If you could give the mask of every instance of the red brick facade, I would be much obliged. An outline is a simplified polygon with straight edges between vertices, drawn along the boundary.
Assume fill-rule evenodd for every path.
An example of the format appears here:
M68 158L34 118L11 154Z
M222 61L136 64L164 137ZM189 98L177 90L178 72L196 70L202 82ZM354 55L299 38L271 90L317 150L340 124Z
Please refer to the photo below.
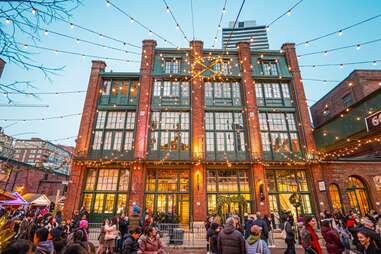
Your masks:
M148 167L171 169L186 168L190 170L191 196L190 206L193 222L199 222L205 220L207 213L207 164L205 160L204 91L204 80L193 76L191 83L191 155L192 159L188 161L167 161L165 166L163 161L148 161L149 136L152 89L154 81L154 71L156 42L152 40L143 41L140 75L140 97L137 105L134 147L134 158L129 167L131 174L131 180L129 192L129 210L134 203L144 208L145 182ZM351 163L327 163L311 164L301 160L298 165L283 162L276 165L264 163L259 124L259 117L252 71L252 57L248 43L237 43L240 71L240 78L244 101L243 105L248 141L247 148L250 159L241 165L237 163L236 167L250 169L250 182L252 198L255 205L253 210L260 211L266 215L269 211L269 190L266 175L266 169L305 169L311 188L311 197L313 209L316 214L330 207L328 192L319 190L319 181L325 181L327 188L330 181L337 180L340 186L345 186L346 179L353 174L360 175L369 188L371 205L374 207L380 200L380 193L376 191L371 176L381 174L381 167L378 163L371 167L365 164ZM299 124L297 128L301 139L302 148L309 159L316 152L316 148L299 67L295 51L295 45L289 43L282 46L283 55L287 62L291 76L290 86L293 101L296 106L296 119ZM78 158L85 159L91 144L91 130L93 129L99 93L101 79L100 74L105 68L105 63L98 61L94 61L90 76L88 92L86 98L76 150ZM86 167L74 164L72 168L72 174L65 205L65 215L70 216L73 211L79 208ZM204 56L203 43L199 41L192 41L188 50L190 63L193 72L196 73L204 68L196 61L201 61ZM232 167L227 162L216 162L220 166ZM349 203L343 198L345 206ZM341 193L345 195L344 188Z

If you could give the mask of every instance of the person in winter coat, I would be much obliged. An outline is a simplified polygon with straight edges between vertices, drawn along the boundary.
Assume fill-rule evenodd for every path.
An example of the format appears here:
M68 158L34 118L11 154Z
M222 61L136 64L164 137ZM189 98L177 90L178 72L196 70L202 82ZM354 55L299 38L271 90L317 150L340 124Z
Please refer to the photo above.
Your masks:
M133 209L133 213L128 219L128 231L130 232L142 226L140 218L140 208L136 205L134 205Z
M318 236L315 231L316 225L317 227L315 218L309 215L306 215L303 220L304 220L304 227L301 234L303 248L305 249L306 254L323 254L323 253L318 240Z
M144 235L140 238L139 242L140 250L145 254L162 254L166 253L163 243L162 243L157 234L157 231L155 227L150 227L146 230L145 235Z
M253 225L251 229L251 232L250 236L246 239L245 246L246 250L246 254L271 254L266 242L265 241L261 239L261 227L257 226L258 225Z
M212 222L210 225L207 232L207 239L209 243L209 253L212 254L217 254L218 252L217 243L218 239L218 235L220 231L220 226L216 223Z
M284 253L285 254L296 254L295 245L295 233L293 229L294 224L294 220L292 215L290 214L288 214L286 218L286 220L284 224L284 229L286 233L286 237L285 242L286 242L287 248Z
M41 228L37 230L34 237L34 243L36 247L37 245L36 249L35 254L52 254L54 253L54 249L53 242L50 240L48 240L49 234L49 233L48 229L44 228Z
M263 218L260 212L257 212L256 215L257 219L253 222L253 225L256 225L262 228L261 234L261 238L267 242L265 243L267 243L269 235L269 230L268 226L266 222Z
M133 231L132 230L128 236L127 234L127 236L123 243L122 250L121 254L137 254L139 250L139 245L138 240L140 237L142 233L142 232L139 227Z
M235 224L235 220L231 217L229 217L226 221L226 223L223 230L219 233L218 238L218 253L227 254L245 254L245 241L241 233L237 230L236 229Z
M28 213L25 218L24 218L20 224L19 231L17 235L17 239L33 240L33 236L34 232L33 228L35 227L35 223L33 219L33 215L30 213Z
M4 254L32 254L34 253L33 248L33 244L29 240L19 239L10 243L1 253Z
M363 252L361 253L368 254L377 254L381 253L381 249L378 248L375 244L370 235L365 230L361 230L357 232L357 236L359 241L363 248Z
M59 227L53 228L50 234L52 235L52 239L54 248L55 254L59 254L63 253L63 249L65 248L66 244L66 240L63 236L63 229Z
M340 237L337 231L331 227L331 222L328 220L324 220L323 219L322 224L321 232L326 243L327 253L332 254L342 253L345 249L342 243L341 242Z
M114 217L111 222L110 224L106 222L105 227L104 225L105 235L105 248L106 252L108 252L113 253L115 246L115 239L117 238L118 234L117 227L116 229L117 219Z

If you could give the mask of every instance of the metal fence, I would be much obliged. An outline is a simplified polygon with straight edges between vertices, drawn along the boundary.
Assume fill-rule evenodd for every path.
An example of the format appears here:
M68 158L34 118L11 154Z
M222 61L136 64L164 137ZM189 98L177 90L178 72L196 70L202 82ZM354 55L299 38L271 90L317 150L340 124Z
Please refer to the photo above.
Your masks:
M175 224L163 223L157 225L158 232L162 241L166 246L176 248L176 247L183 248L206 248L206 228L202 225ZM98 246L98 239L101 229L102 223L89 223L89 240Z

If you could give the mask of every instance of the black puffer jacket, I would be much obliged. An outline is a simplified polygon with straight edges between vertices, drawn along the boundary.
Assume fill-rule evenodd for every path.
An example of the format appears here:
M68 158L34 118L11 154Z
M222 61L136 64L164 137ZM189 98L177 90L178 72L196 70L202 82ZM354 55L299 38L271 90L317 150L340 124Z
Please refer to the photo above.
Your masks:
M226 223L223 230L219 233L218 240L218 253L221 254L245 254L245 241L241 233L235 229L233 225L227 224Z

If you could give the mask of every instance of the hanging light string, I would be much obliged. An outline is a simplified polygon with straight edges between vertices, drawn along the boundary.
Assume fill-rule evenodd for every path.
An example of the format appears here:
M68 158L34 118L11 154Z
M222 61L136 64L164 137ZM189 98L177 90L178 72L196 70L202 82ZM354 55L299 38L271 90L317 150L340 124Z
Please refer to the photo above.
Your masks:
M269 30L270 26L271 26L283 17L287 15L287 16L291 16L292 12L292 10L296 8L299 4L300 4L305 0L299 0L299 1L286 11L266 25L266 29Z
M310 67L314 68L319 67L339 66L341 68L348 65L353 65L362 64L373 63L373 65L377 65L378 62L381 62L381 59L375 59L377 60L363 61L355 62L337 63L322 64L308 65L301 65L298 67Z
M151 34L155 35L156 36L162 40L167 44L168 43L172 45L173 46L178 48L179 47L172 42L166 39L162 36L159 34L155 32L139 21L134 18L129 14L125 11L120 8L112 2L110 0L106 0L107 5L110 6L111 6L121 13L128 17L129 18L131 23L135 23L139 25L141 27L146 30Z
M330 52L337 51L350 48L355 48L358 50L360 50L361 46L362 46L374 43L379 42L381 41L381 37L380 39L377 39L369 41L353 44L345 46L335 48L324 50L314 52L306 53L298 55L298 58L305 56L315 55L318 54L322 54L326 55Z
M340 82L342 81L334 80L321 79L311 78L302 78L304 79L299 80L303 82L304 81L313 81L326 83L331 82L338 83L336 82Z
M58 141L69 140L75 138L77 138L77 136L71 136L69 137L60 138L54 139L48 139L45 141L54 142Z
M355 27L365 23L373 20L377 18L381 17L381 14L377 14L377 15L371 17L356 23L351 25L334 31L317 37L313 38L309 40L304 41L296 44L296 46L304 45L308 45L312 42L328 37L333 35L336 34L340 36L342 35L344 31Z
M55 116L48 117L34 118L29 118L25 119L19 118L11 119L1 118L0 121L11 122L15 122L38 121L42 121L56 119L60 119L67 118L71 117L78 116L82 115L82 113L73 113L75 114L70 114Z
M34 48L50 51L57 53L55 54L62 53L72 55L77 55L77 56L94 58L101 59L118 61L125 62L133 62L138 63L140 62L136 60L132 60L117 58L108 57L85 54L77 52L62 50L61 50L50 48L34 45L27 44L25 43L15 42L20 45L21 45L25 48L31 47Z
M48 92L26 92L23 94L21 95L53 95L70 94L75 94L86 93L86 90L76 90L74 91L66 91ZM21 94L17 92L3 92L2 94L4 95L11 94Z
M102 38L106 38L112 40L116 42L121 43L124 45L128 45L135 48L139 48L140 49L141 47L135 44L130 43L105 34L103 33L98 32L94 30L80 25L66 20L67 19L62 18L58 16L53 16L52 14L39 10L34 10L40 12L53 18L61 21L69 25L71 29L78 28L87 32L92 33Z
M227 0L225 0L224 3L224 5L220 15L218 26L215 34L212 46L213 49L215 47L217 42L219 30L220 32L222 29L221 25L222 23L223 17L226 12L226 10Z
M195 40L195 32L194 17L193 2L193 0L190 1L191 5L191 14L192 30L193 40Z
M245 3L245 0L242 1L242 2L239 10L233 25L232 31L230 33L228 39L226 43L222 43L224 44L224 52L225 50L227 55L228 54L227 47L227 46L230 41L234 30L238 21L240 15L242 11L243 7Z
M83 42L92 45L104 48L106 48L122 52L127 53L138 55L141 55L137 52L135 52L123 49L110 46L103 44L98 43L87 40L77 37L75 37L68 35L55 31L49 29L43 28L37 25L34 26L24 22L20 21L16 20L18 21L14 21L14 22L34 28L44 32L45 37L46 36L50 33L53 34L70 39L74 40L77 44Z
M184 40L187 40L185 41L189 42L189 40L181 26L174 15L172 10L170 8L166 1L167 0L162 0L165 6L166 6L166 10L171 16L176 25L176 29L181 31L180 32L182 33Z

